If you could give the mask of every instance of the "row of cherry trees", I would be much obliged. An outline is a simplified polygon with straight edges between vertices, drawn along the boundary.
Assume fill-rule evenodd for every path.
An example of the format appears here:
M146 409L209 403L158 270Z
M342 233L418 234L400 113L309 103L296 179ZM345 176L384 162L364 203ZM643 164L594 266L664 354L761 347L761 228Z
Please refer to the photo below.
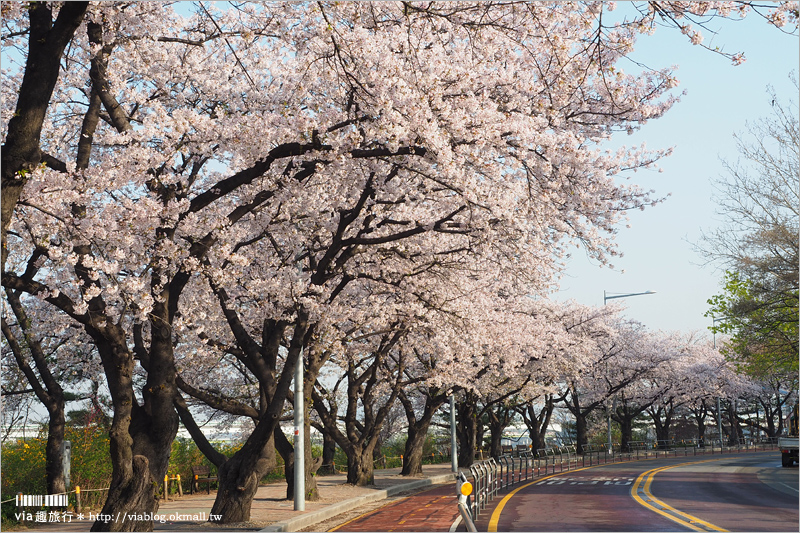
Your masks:
M471 407L460 405L459 460L463 467L471 463L477 445L487 442L490 456L500 456L503 433L511 423L525 425L533 450L547 447L546 435L557 410L568 411L570 424L574 422L574 433L566 437L581 453L589 441L592 423L603 420L602 436L606 440L605 418L609 415L619 429L621 449L627 449L633 440L635 425L643 423L653 430L655 439L663 442L673 439L677 418L692 421L692 438L709 441L706 430L710 426L717 440L718 415L721 420L725 441L730 443L743 442L742 426L747 427L750 435L778 436L784 428L783 407L794 400L793 388L797 378L778 369L761 381L737 374L735 367L707 342L701 342L695 336L646 332L634 323L618 323L613 339L605 338L584 355L584 367L576 372L550 380L551 386L543 387L541 381L498 393L459 396ZM473 421L469 430L475 435L466 435L464 429L470 426L465 416L468 412ZM718 399L724 410L718 414Z
M591 377L602 383L600 370L580 355L597 349L609 361L625 335L589 310L569 311L545 302L570 247L577 244L603 264L618 253L611 239L626 211L653 205L658 199L621 179L630 171L651 167L664 153L628 146L611 153L602 146L614 132L631 130L664 114L677 99L669 93L677 83L669 69L624 72L620 63L640 35L666 21L700 42L690 22L712 16L742 16L753 7L746 3L643 3L613 25L603 3L320 3L196 5L187 17L162 3L2 3L4 57L2 183L2 266L8 318L2 326L10 351L55 422L50 427L57 440L66 397L58 378L78 365L100 364L102 375L73 376L106 386L114 412L109 435L113 478L103 513L150 514L158 508L153 489L164 474L180 420L219 469L220 489L212 512L231 522L246 520L257 484L277 450L289 458L291 448L280 430L295 364L303 357L308 399L329 437L347 451L352 483L369 483L375 436L393 401L401 402L417 437L424 434L430 410L455 388L467 393L562 384L578 414L598 399L580 392ZM204 408L251 418L255 423L242 448L230 459L215 451L194 419ZM786 2L766 14L774 25L796 20L796 7ZM97 522L93 529L151 530L150 521ZM412 389L426 389L424 410ZM621 392L624 384L607 382L609 393Z

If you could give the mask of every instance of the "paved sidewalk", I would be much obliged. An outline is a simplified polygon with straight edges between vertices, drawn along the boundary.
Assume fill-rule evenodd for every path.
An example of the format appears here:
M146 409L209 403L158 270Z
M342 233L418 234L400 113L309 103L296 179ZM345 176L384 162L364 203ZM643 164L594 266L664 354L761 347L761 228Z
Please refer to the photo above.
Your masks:
M155 531L296 531L304 529L365 504L403 493L420 491L438 484L454 481L450 464L424 466L422 478L411 478L399 476L400 468L375 470L375 484L368 487L358 487L346 484L346 474L340 474L318 477L318 485L321 498L318 502L305 502L305 511L294 511L293 501L286 499L286 484L280 483L260 486L252 503L250 522L234 524L217 524L207 521L217 492L188 495L161 503L157 515L163 519L155 522L154 527ZM35 524L29 531L89 531L93 521L86 512L83 519L65 523Z
M408 496L370 512L365 513L330 529L330 531L347 532L448 532L460 522L455 489L455 483L448 483Z

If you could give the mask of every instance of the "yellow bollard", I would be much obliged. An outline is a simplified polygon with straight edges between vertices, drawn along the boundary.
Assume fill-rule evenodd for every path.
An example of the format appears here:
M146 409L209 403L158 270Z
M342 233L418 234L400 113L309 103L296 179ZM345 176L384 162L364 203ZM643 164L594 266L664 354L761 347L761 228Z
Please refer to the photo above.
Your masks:
M80 486L76 485L75 487L76 501L76 512L80 513L81 511L81 501L80 496L81 492L80 490Z

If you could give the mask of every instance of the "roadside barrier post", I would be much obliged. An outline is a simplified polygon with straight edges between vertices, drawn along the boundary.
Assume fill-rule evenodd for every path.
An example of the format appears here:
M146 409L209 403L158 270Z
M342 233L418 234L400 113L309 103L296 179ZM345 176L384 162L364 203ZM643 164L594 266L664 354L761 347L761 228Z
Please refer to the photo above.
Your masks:
M471 504L469 509L473 516L476 516L479 511L478 502L481 496L482 486L482 482L478 465L471 465L470 470L475 486L474 485L473 495L471 498Z
M463 472L459 472L457 479L457 491L458 503L466 506L468 498L473 492L473 486L467 479Z
M469 507L469 497L473 491L473 486L466 478L463 472L459 472L457 479L457 486L458 508L465 525L468 532L476 532L477 530L474 523L472 514Z

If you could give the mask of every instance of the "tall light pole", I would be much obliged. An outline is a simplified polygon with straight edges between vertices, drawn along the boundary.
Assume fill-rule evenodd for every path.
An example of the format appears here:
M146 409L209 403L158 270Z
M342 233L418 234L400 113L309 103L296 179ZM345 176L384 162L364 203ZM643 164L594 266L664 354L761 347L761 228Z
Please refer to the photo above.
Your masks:
M294 376L294 510L299 511L305 511L305 469L304 462L305 458L304 429L305 424L304 417L304 376L303 353L302 348L297 360Z
M721 399L719 395L717 398L717 414L718 430L720 445L721 449L723 446L723 438L721 420ZM715 324L719 321L726 320L731 317L716 317L716 318L712 316L712 324L713 346L716 351L716 337Z
M454 393L451 393L450 398L450 421L451 443L451 468L454 473L458 473L457 454L456 422L455 403Z
M648 295L655 294L655 291L649 291L637 293L625 293L621 294L613 293L609 293L604 290L604 307L607 303L607 301L611 299L624 298L642 295ZM607 417L608 433L608 447L609 453L613 453L613 448L611 424L611 411L609 408Z

